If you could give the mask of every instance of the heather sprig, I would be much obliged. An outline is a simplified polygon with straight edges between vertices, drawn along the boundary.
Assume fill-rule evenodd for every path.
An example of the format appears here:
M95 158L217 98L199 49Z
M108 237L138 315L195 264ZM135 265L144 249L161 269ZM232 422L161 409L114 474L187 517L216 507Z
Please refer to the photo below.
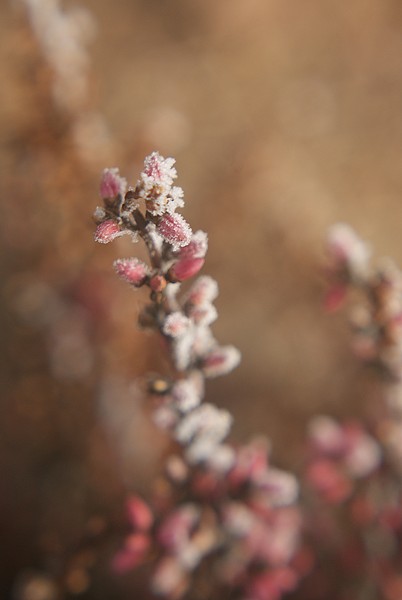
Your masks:
M368 414L362 418L339 423L331 417L317 416L311 421L308 434L309 455L303 479L305 489L304 524L317 557L317 567L310 592L310 598L330 597L335 600L347 598L383 598L387 600L397 600L401 597L402 539L402 413L401 409L402 375L402 274L390 260L383 260L377 265L372 262L370 248L348 225L338 224L331 228L328 238L328 261L327 272L330 286L323 305L333 311L346 302L348 294L354 298L351 319L353 334L353 347L359 359L371 366L382 376L384 385L384 402L377 408L374 419ZM334 582L333 573L342 573L342 577Z
M100 188L104 204L96 210L96 242L107 243L122 235L129 235L134 243L143 239L149 256L148 264L135 257L116 260L114 265L117 273L134 288L146 287L150 292L150 301L139 314L139 323L156 331L164 338L174 373L152 378L148 391L154 405L153 418L156 425L170 434L174 449L165 461L163 472L148 503L132 493L127 500L127 512L131 531L112 562L115 572L124 572L152 559L154 565L150 586L155 594L169 598L181 598L202 580L208 589L207 595L233 594L240 599L254 600L279 599L297 585L300 575L296 560L299 541L300 515L297 507L298 485L295 477L272 466L268 458L268 443L259 439L240 447L226 441L234 418L228 411L204 401L206 379L229 373L240 361L240 352L231 345L222 346L216 340L210 327L218 315L214 303L218 293L217 283L209 276L199 276L182 295L180 283L197 275L204 263L208 244L206 232L194 232L177 209L184 205L182 190L172 184L177 176L173 158L165 158L154 152L145 159L144 168L135 186L130 187L116 168L104 170Z

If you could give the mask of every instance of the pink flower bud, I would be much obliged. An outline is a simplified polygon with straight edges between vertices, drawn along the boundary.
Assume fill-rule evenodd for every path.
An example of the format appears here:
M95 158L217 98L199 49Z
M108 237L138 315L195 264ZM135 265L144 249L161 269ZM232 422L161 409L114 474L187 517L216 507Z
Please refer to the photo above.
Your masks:
M161 219L157 227L158 232L168 243L172 245L175 250L181 247L186 246L190 243L192 231L186 220L178 213L171 213L173 214L165 213Z
M213 349L203 360L202 369L206 377L211 378L227 374L235 368L240 363L241 355L238 349L231 345L229 346L224 346Z
M188 330L191 324L191 320L180 312L180 311L176 311L168 315L166 318L162 328L164 334L174 338L178 338L183 336Z
M218 284L212 277L208 276L200 276L194 283L190 289L187 295L186 300L186 304L197 306L213 302L218 295Z
M331 287L324 297L323 305L325 310L328 312L334 312L340 308L344 302L346 298L347 294L347 286L339 284Z
M277 506L282 506L291 504L296 500L298 493L298 486L297 479L291 474L277 469L271 468L266 471L266 473L258 477L255 482L260 490L264 490L264 496L268 496L270 504Z
M104 221L97 226L94 237L96 242L107 244L123 234L118 224L114 220L109 219L109 220Z
M119 176L119 168L110 168L108 169L104 169L101 181L100 188L100 194L102 198L115 198L119 193L122 197L125 193L127 188L127 183L125 178Z
M266 600L270 599L275 600L280 600L285 592L291 591L296 587L297 581L297 577L295 573L292 569L285 567L281 567L269 572L255 575L248 587L248 597L253 598L253 600Z
M189 244L181 248L178 255L182 258L204 258L207 252L208 246L208 238L206 233L200 230L194 233Z
M134 529L143 531L147 531L151 526L153 522L153 515L149 507L142 499L137 496L133 496L128 498L126 507L129 519Z
M308 467L306 476L309 483L328 503L337 504L345 500L350 494L352 490L351 483L334 463L329 460L322 459L316 461Z
M136 287L141 287L144 283L147 277L149 272L148 267L145 263L140 260L136 258L129 258L127 259L119 259L114 262L114 267L118 275L126 281Z
M189 503L183 505L179 508L175 510L166 517L159 528L157 536L160 543L165 547L171 549L175 549L184 543L190 536L190 532L199 519L199 510L197 506Z
M308 431L309 439L314 449L321 454L325 454L333 456L339 456L345 451L345 438L343 429L337 421L330 417L318 415L311 420L308 427Z
M184 258L176 262L170 270L169 274L172 279L179 282L184 281L192 277L198 273L204 265L205 261L203 258Z
M171 556L167 556L158 562L151 580L152 591L158 595L173 598L180 598L186 590L188 583L186 574L178 560Z
M150 288L155 292L159 292L163 291L166 287L167 283L165 277L164 277L160 275L155 275L150 279L149 284Z
M114 572L121 574L127 572L143 562L150 547L150 536L140 533L129 536L126 540L125 545L114 557L112 561L112 568Z

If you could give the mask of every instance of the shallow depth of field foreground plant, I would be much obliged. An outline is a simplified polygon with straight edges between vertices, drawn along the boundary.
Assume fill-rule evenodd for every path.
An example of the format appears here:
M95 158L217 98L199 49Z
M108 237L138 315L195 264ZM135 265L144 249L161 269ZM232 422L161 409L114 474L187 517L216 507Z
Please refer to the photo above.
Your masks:
M309 425L306 461L299 483L295 476L274 467L269 460L269 442L259 436L243 447L227 440L233 418L230 413L204 401L205 380L226 374L238 365L241 353L232 346L218 344L210 329L218 314L213 304L218 292L217 283L207 275L198 275L204 264L208 243L205 231L193 231L177 210L184 205L182 189L173 185L176 175L174 160L154 152L145 159L144 168L135 186L130 187L116 168L104 170L100 190L105 206L96 208L96 242L107 243L120 236L129 235L133 242L143 241L149 254L148 263L134 257L117 259L114 264L117 274L134 288L148 288L149 300L139 315L140 326L155 330L162 337L170 362L170 371L150 380L148 389L156 425L170 434L173 444L152 497L145 499L134 494L127 498L127 514L130 530L113 559L112 569L119 575L145 564L150 565L149 587L153 594L167 598L232 598L242 600L277 600L288 594L298 598L336 600L380 598L399 600L402 596L402 516L401 491L402 427L402 276L389 261L372 268L369 249L346 224L331 228L328 245L329 262L327 270L330 288L324 302L327 310L336 310L345 300L349 289L356 293L356 304L351 317L356 352L361 359L375 367L384 381L384 400L359 420L341 423L327 416L316 416ZM180 285L189 279L193 281L183 292Z
M117 169L104 170L100 191L105 205L96 210L95 217L98 222L95 240L105 244L122 235L129 235L134 242L142 239L150 256L148 264L134 257L118 259L114 264L117 273L134 288L147 287L150 294L150 301L139 314L140 326L156 330L163 338L166 351L170 358L171 371L149 381L149 393L154 406L153 419L159 427L169 432L175 445L165 462L163 479L158 481L152 499L146 500L134 495L127 499L127 512L132 529L113 559L113 570L122 573L148 561L153 562L149 586L155 594L166 598L195 597L228 597L231 593L240 598L278 598L296 587L300 576L298 560L300 514L297 506L298 486L295 477L272 466L268 458L269 443L264 438L257 438L244 447L226 442L233 418L230 413L204 401L205 380L227 374L240 362L240 352L231 345L219 345L209 328L218 316L213 303L218 293L217 283L205 274L195 279L185 292L181 292L181 283L195 277L204 265L208 242L205 231L193 231L177 210L184 205L182 189L173 185L176 174L173 158L165 159L155 152L145 159L144 168L136 185L129 188Z

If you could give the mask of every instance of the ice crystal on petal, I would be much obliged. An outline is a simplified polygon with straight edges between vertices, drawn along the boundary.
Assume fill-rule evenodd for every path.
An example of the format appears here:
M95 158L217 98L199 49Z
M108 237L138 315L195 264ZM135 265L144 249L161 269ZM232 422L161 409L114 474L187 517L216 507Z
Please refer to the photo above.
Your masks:
M95 241L99 243L108 243L112 241L116 238L124 234L124 233L116 222L112 220L106 220L99 224L95 232L94 237Z
M187 246L191 239L192 232L188 222L179 214L176 213L172 214L165 214L162 218L157 227L158 233L163 237L165 241L172 245L173 249L176 250L183 246Z
M144 164L144 169L137 184L139 196L145 199L147 210L152 214L159 217L165 213L174 213L177 208L184 205L183 196L183 192L180 187L172 186L173 181L177 176L176 170L173 166L176 161L172 158L163 158L158 152L154 152L146 158Z
M177 186L173 186L170 192L170 201L168 205L168 210L173 213L176 208L180 208L184 206L184 193L182 188Z
M181 248L178 255L182 258L204 258L207 252L208 248L208 235L203 231L199 230L193 234L191 240L188 245Z

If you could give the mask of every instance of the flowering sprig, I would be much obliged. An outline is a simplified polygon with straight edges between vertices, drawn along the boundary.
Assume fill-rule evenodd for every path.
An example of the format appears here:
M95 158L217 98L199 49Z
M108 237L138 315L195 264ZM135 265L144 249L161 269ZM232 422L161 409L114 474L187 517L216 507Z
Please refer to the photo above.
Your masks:
M352 597L383 598L387 600L396 600L401 597L402 537L402 403L402 275L395 265L388 261L383 261L376 267L372 262L370 249L347 224L338 224L331 228L328 239L328 251L329 261L327 270L330 286L323 305L333 311L343 304L352 291L357 299L351 313L351 322L354 334L353 348L360 359L376 369L383 376L385 384L385 401L376 410L375 418L341 423L330 417L314 417L309 428L309 456L304 477L305 491L308 502L305 508L305 525L317 555L319 568L314 576L309 598L331 597L335 600ZM332 573L342 573L342 578L334 583Z
M258 439L245 446L236 446L226 441L233 419L229 412L204 401L205 380L230 372L240 362L240 352L232 346L220 346L209 328L218 316L214 303L218 293L217 283L210 276L200 276L182 296L179 284L197 274L203 266L207 249L207 235L201 231L193 233L187 222L176 210L184 205L182 189L172 185L176 175L174 160L154 152L145 159L144 168L135 187L129 187L117 169L105 169L99 189L105 205L96 210L96 242L107 243L122 235L129 235L133 241L143 240L148 251L149 265L137 258L118 259L114 265L118 274L134 288L149 287L151 300L139 314L139 325L154 328L165 340L174 374L168 377L156 377L149 383L149 393L154 403L153 419L158 426L170 434L176 449L166 460L163 474L150 501L146 502L134 494L126 502L131 531L113 561L115 572L123 572L151 559L155 564L150 586L155 594L171 599L184 597L193 583L199 581L207 567L209 592L235 594L239 599L256 600L279 599L296 585L300 576L297 558L300 524L300 516L296 505L298 486L295 477L270 465L267 443Z

